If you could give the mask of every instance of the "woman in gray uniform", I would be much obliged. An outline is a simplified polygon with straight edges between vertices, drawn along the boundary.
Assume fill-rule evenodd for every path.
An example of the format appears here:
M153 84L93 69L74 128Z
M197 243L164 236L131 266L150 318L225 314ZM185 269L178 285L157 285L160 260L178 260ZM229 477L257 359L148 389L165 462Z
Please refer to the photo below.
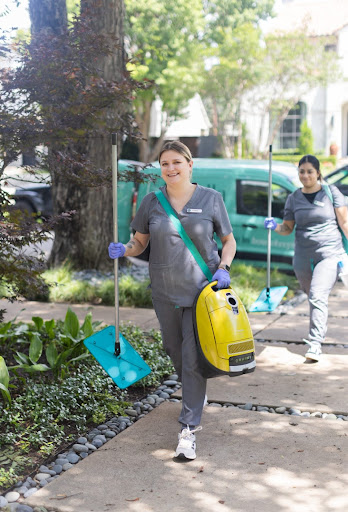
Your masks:
M200 373L193 323L192 308L195 297L208 282L206 278L161 205L154 192L150 192L143 200L131 224L132 228L136 231L133 237L126 245L110 243L109 254L112 259L122 256L136 256L142 253L150 242L149 270L150 274L153 305L160 324L164 348L172 360L182 384L182 409L179 418L182 427L175 456L190 459L196 458L195 431L200 430L199 426L203 407L206 399L206 380ZM235 255L236 245L228 215L221 194L214 190L191 182L193 161L190 151L185 145L177 141L169 141L164 144L159 156L162 177L166 185L160 188L177 214L185 230L195 245L211 271L219 289L230 285L229 267ZM221 260L213 237L215 232L221 240L222 246Z
M328 297L338 277L338 263L341 259L346 257L342 242L342 236L339 230L339 226L348 238L348 219L347 208L343 194L334 186L330 186L333 202L329 198L321 184L322 180L319 161L315 156L307 155L299 161L299 178L303 186L288 196L285 206L285 210L282 224L277 224L273 217L265 219L264 225L281 235L289 235L295 227L295 249L293 263L295 273L301 287L308 296L310 311L310 322L308 340L303 340L310 345L305 357L309 360L318 362L321 354L321 343L324 341L327 329L328 311Z

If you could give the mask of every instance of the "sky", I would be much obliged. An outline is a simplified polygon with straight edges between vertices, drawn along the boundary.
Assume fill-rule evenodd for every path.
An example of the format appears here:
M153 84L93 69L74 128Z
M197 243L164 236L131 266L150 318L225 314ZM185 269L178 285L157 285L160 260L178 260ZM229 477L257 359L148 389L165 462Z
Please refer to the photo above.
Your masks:
M0 22L1 30L7 30L13 27L17 27L21 29L30 29L30 21L29 14L28 10L29 0L19 0L21 5L17 8L15 0L0 0L1 4L1 11L3 4L6 5L10 8L10 13L7 15L0 18ZM275 0L275 4L276 10L282 5L282 0ZM302 0L302 2L310 2L315 0ZM296 2L297 0L291 0Z
M8 30L14 27L21 29L30 29L30 21L28 9L29 0L20 0L20 5L18 8L14 0L1 0L1 12L4 5L9 7L10 13L0 18L0 22L1 30Z

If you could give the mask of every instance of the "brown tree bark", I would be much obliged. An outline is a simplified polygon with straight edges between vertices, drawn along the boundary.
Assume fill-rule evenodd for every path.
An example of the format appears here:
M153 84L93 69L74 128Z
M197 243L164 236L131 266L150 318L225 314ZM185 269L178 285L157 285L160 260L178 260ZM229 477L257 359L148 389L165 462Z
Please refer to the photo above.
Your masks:
M93 268L97 269L110 268L111 264L107 251L108 244L113 240L112 207L112 188L111 187L86 188L81 199L79 211L79 221L80 227L78 235L79 241L74 258L80 268ZM119 48L111 55L103 57L98 64L103 78L107 81L111 80L118 81L122 80L125 67L125 57L123 40L124 0L81 0L81 14L93 10L92 23L96 33L117 37ZM106 168L111 167L111 131L107 133L104 129L96 130L88 142L87 153L96 168ZM115 117L114 112L106 109L104 115L106 119ZM125 107L118 106L118 110Z
M31 23L31 33L33 37L43 31L50 31L54 34L59 34L66 30L67 26L67 17L66 0L29 0L29 11Z
M112 240L112 194L111 185L107 187L91 188L78 185L74 182L60 176L58 172L52 174L52 190L54 213L59 213L72 210L76 211L73 219L57 226L55 230L55 239L50 258L50 266L57 266L69 260L77 268L92 268L96 269L111 268L111 264L107 252L108 243ZM125 59L123 45L123 30L124 8L123 0L81 0L81 12L89 16L95 32L118 38L119 49L112 54L102 58L98 64L103 79L107 81L111 80L118 81L122 80L125 67ZM32 34L38 35L42 31L51 30L54 34L67 29L65 0L30 0L30 13L32 25ZM89 159L97 169L105 169L111 166L111 132L118 129L115 112L106 109L103 114L108 128L95 128L85 141L86 145L80 148L83 153L87 153Z

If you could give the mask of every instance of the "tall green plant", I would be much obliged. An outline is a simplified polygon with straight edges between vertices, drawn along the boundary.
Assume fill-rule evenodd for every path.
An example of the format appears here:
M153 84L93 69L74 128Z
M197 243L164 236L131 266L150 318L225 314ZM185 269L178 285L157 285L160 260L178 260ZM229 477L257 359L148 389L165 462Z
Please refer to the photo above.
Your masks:
M1 355L0 358L0 390L3 397L6 402L11 403L11 398L9 390L9 373L4 359Z
M0 345L4 346L9 360L13 360L18 364L12 365L7 365L3 356L0 361L0 388L5 399L10 402L9 389L9 372L13 373L19 381L25 381L22 372L32 375L51 371L55 379L62 378L66 375L69 366L90 356L83 342L84 338L91 336L99 326L99 322L93 322L91 313L87 314L81 326L76 314L69 308L63 321L55 322L55 320L45 321L40 317L32 317L33 326L26 324L17 324L10 322L0 325Z
M314 145L313 135L312 131L308 124L307 120L305 120L301 123L300 130L300 134L298 144L300 155L313 154L314 148L313 143Z

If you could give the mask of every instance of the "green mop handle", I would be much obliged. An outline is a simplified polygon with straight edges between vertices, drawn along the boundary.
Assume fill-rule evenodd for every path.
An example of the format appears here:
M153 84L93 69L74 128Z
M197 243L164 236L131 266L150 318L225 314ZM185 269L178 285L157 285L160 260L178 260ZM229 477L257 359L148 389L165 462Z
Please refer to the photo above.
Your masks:
M118 232L117 203L118 205L117 196L117 134L112 132L112 183L113 205L113 233L114 243L118 243ZM114 284L115 306L115 355L120 356L119 324L119 304L118 281L118 258L114 258Z
M269 147L269 170L268 193L268 212L267 216L270 217L272 216L272 144ZM271 230L269 227L268 231L267 246L267 282L266 295L268 299L270 296L270 282L271 260Z

